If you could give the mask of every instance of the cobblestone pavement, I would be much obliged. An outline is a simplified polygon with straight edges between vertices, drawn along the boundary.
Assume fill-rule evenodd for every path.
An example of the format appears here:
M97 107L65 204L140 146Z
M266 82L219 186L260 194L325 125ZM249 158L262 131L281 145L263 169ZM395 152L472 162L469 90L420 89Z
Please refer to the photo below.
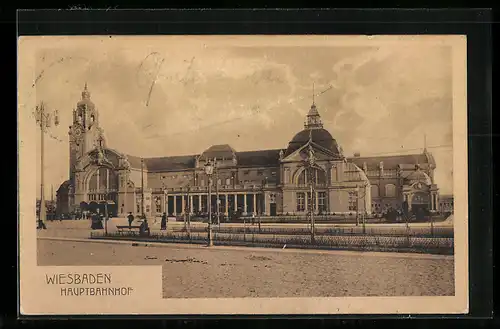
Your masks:
M454 294L454 262L452 256L444 256L339 252L311 252L272 250L263 250L195 247L183 248L174 246L164 247L134 246L130 244L113 244L90 242L59 241L38 239L38 261L40 266L53 265L163 265L163 293L166 298L235 297L328 297L351 296L439 296Z

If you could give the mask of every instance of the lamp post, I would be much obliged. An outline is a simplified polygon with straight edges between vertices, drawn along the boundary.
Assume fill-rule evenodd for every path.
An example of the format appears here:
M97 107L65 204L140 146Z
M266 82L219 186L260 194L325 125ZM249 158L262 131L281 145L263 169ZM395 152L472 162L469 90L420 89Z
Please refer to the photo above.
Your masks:
M431 232L431 236L434 237L434 222L433 213L431 212L429 212L430 222L431 226L430 227Z
M184 229L188 234L189 237L190 225L190 214L191 212L190 187L191 189L190 185L187 185L186 195L187 203L185 209L186 207L184 222Z
M264 188L267 187L267 183L268 177L265 177L261 189L261 202L259 202L259 208L260 206L259 213L258 224L259 232L260 234L261 228L261 218L265 210L265 206L266 202L265 197L265 193Z
M188 184L188 189L187 193L188 199L188 204L187 221L187 230L188 236L190 239L190 217L192 209L191 208L191 203L192 203L190 198L190 190L191 188Z
M142 219L145 219L144 206L144 160L145 159L141 158L141 211Z
M109 218L108 206L109 198L109 172L110 168L106 164L110 164L109 160L107 160L103 147L103 140L101 135L98 139L98 144L96 145L97 155L96 163L98 172L98 174L101 168L106 169L106 178L107 176L106 183L104 189L104 203L105 201L104 208L104 224L105 234L107 237L108 231L107 226ZM101 188L98 181L98 190L99 196Z
M219 185L218 181L219 181L218 171L216 166L214 166L215 174L216 192L216 196L217 202L216 200L217 211L216 209L217 224L220 230L220 203L219 189ZM214 164L216 164L216 159L214 159Z
M41 149L41 183L40 208L39 215L38 228L45 228L46 218L45 192L44 189L44 136L47 129L51 127L53 121L55 126L59 126L59 119L58 112L59 111L55 110L51 113L45 110L45 102L41 102L40 105L37 105L35 111L35 117L37 125L40 127Z
M311 197L310 210L311 230L311 243L314 244L315 240L315 220L314 215L315 197L314 199L315 192L314 183L314 179L313 175L314 171L313 167L311 166L309 172L310 170L310 191Z
M315 228L314 207L314 203L315 185L314 187L315 179L314 175L316 164L316 159L311 145L309 143L309 148L308 152L309 154L307 159L306 164L309 174L309 187L311 199L309 213L311 224L311 243L314 244L315 242Z
M211 213L211 193L212 177L214 169L214 164L212 164L210 160L208 160L205 165L204 170L205 168L205 173L209 179L208 184L208 196L207 200L208 214L208 245L209 247L213 246L212 235L212 229L211 220L212 222Z
M367 188L366 182L363 186L365 189L364 193L361 197L360 194L360 190L359 186L356 186L356 213L357 227L359 224L359 200L360 198L364 198L366 195L366 186ZM367 233L366 232L366 225L364 213L363 212L362 219L362 224L363 234Z
M108 193L108 186L106 186L105 193L105 219L104 217L105 223L105 234L107 237L108 233L108 221L109 217L108 208L108 198L109 200ZM108 168L107 170L109 170Z
M163 205L164 203L163 210L164 214L165 212L166 219L168 222L168 215L167 211L168 205L168 194L167 189L164 182L164 178L162 175L161 180L162 184L163 200ZM163 213L162 215L162 220L163 218Z

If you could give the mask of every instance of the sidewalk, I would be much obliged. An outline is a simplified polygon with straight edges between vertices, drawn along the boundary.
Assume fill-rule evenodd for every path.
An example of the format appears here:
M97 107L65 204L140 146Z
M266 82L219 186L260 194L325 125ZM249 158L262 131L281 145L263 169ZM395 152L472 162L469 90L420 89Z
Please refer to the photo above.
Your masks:
M47 230L38 230L38 237L57 237L80 238L89 238L92 231L90 220L65 220L61 221L47 221ZM128 226L128 220L125 218L111 218L107 224L108 233L112 233L118 231L117 226ZM308 228L309 224L302 224L292 223L288 224L262 223L261 228ZM405 223L397 224L366 224L366 229L374 229L378 228L383 229L393 228L396 229L405 229ZM355 228L359 230L362 226L356 226L352 224L316 224L316 228ZM160 230L161 224L160 217L155 220L151 218L148 222L152 232L166 232ZM169 222L167 226L167 231L180 230L185 226L184 222ZM430 223L414 223L409 225L410 228L421 229L430 228ZM437 223L433 226L437 228L452 228L452 221ZM221 223L221 227L243 227L243 223ZM207 223L197 222L191 222L191 227L202 228L207 228ZM258 224L245 223L247 228L257 228ZM135 220L133 225L138 225L139 221Z
M442 255L426 254L410 253L388 252L361 251L341 250L296 249L278 248L247 247L233 246L216 246L208 247L203 244L161 243L163 242L146 242L122 240L107 240L76 238L53 237L38 237L38 240L68 242L91 243L119 245L145 247L153 247L177 249L195 249L213 251L241 251L250 252L281 253L288 253L326 255L341 255L378 257L393 258L433 259L453 259L454 255Z

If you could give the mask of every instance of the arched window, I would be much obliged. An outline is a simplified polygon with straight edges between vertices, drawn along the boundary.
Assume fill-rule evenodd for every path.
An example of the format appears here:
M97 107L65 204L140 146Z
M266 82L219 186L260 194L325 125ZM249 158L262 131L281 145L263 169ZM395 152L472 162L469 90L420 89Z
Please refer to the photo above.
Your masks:
M89 191L104 190L118 190L119 178L117 174L113 170L106 168L100 168L95 172L94 172L90 179L89 184Z
M385 187L385 196L388 197L395 197L396 195L396 186L393 184L386 184Z
M375 197L379 197L379 189L378 185L372 185L371 188L371 194L372 198Z
M298 178L297 184L298 183L300 185L306 184L306 172L305 170L301 172Z
M326 184L327 180L325 171L318 169L314 169L312 172L313 177L316 184ZM306 184L309 182L309 175L310 171L307 169L301 172L298 177L297 184L301 185Z

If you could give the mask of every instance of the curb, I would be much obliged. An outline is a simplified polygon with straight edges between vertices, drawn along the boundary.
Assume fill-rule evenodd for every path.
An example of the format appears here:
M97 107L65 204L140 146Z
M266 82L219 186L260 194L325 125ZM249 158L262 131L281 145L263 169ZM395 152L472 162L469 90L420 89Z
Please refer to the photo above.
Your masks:
M145 247L169 248L174 249L201 249L215 251L228 251L263 252L270 253L277 252L303 254L318 254L352 256L366 256L392 258L398 258L433 259L454 259L454 255L425 254L413 253L389 252L365 251L342 250L290 249L276 248L254 247L228 246L214 246L209 248L203 244L172 243L152 242L144 242L128 240L96 239L92 239L52 237L38 237L37 240L42 240L68 242L87 243L116 244Z

